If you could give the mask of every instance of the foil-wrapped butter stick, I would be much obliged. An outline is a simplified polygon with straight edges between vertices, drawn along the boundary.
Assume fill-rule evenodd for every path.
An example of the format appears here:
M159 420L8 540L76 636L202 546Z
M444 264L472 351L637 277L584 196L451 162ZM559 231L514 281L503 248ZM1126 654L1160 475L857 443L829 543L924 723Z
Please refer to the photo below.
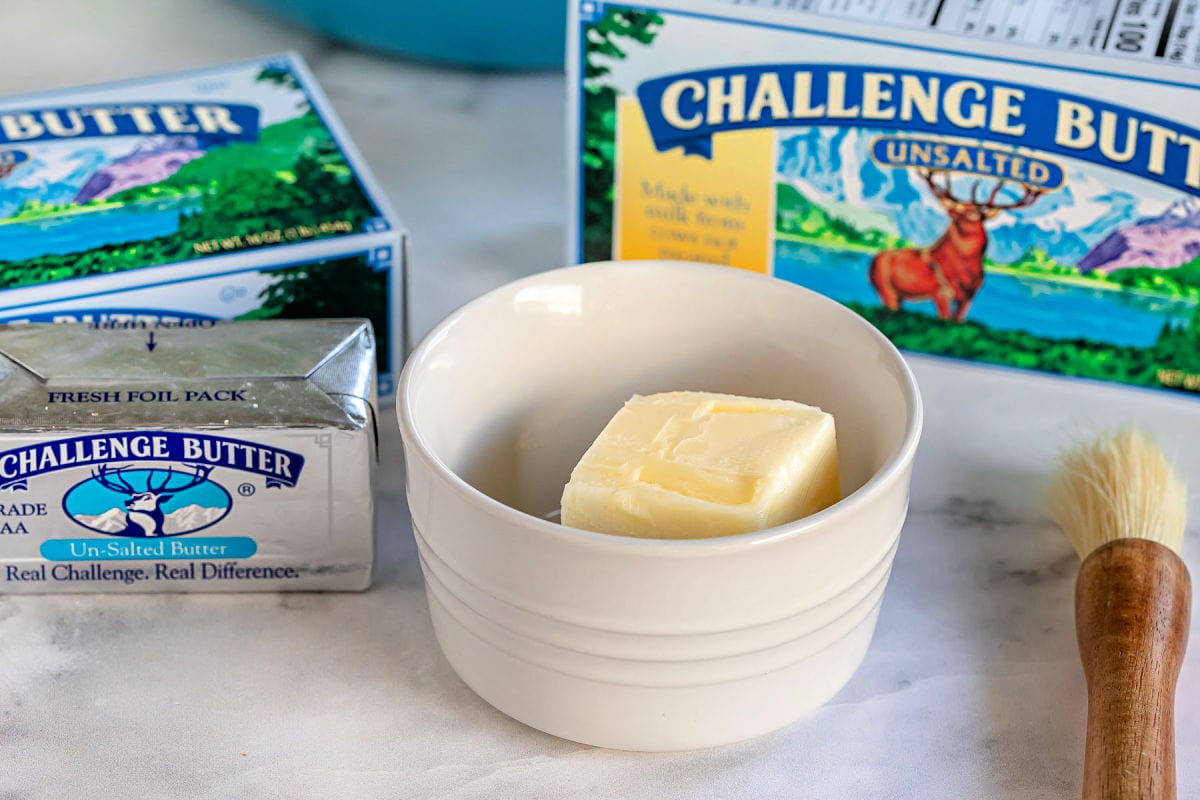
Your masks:
M376 457L375 402L375 343L370 323L364 320L274 320L237 322L31 324L0 327L0 592L362 590L370 584L373 555L373 489Z

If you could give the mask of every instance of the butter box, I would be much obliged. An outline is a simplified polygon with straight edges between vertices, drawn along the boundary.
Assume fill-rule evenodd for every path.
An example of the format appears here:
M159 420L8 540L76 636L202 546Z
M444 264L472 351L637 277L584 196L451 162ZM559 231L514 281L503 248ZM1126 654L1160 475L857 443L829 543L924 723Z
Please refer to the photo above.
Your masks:
M242 319L359 317L370 319L377 336L379 392L389 397L405 347L407 235L301 58L285 54L179 74L0 100L0 322L175 322Z
M570 260L663 259L722 263L802 284L848 304L908 350L1183 392L1200 392L1200 3L851 0L798 0L661 0L631 5L574 1L569 36L571 187Z
M0 326L0 591L10 593L316 590L362 590L370 584L373 556L373 488L376 457L374 336L367 320L281 320L238 322L189 320L157 323L107 322Z

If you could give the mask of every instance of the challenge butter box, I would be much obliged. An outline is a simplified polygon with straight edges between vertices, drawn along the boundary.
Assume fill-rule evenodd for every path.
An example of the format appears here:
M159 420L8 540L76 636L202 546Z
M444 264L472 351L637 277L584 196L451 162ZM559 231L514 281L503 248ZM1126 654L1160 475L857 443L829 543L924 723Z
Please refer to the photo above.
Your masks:
M788 3L823 14L767 7L778 3L665 0L634 6L586 1L574 3L569 36L572 260L661 258L722 263L803 284L855 308L905 349L1144 386L1200 392L1200 27L1197 3L1064 3L868 0Z
M333 317L370 318L376 332L380 394L389 395L405 346L406 234L300 57L288 54L183 74L0 100L0 322L136 322L143 325L212 320Z
M362 590L370 584L374 548L373 491L376 456L374 338L366 320L272 320L249 322L185 321L148 330L118 322L0 326L0 593L321 590Z

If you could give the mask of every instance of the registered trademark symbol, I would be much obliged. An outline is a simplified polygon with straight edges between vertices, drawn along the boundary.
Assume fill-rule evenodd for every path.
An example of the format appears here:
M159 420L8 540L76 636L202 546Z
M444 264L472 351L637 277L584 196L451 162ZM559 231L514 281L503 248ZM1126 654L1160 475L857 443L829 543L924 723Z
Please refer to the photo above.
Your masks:
M242 496L250 496L254 494L256 490L252 484L248 483L241 483L237 488L238 494Z

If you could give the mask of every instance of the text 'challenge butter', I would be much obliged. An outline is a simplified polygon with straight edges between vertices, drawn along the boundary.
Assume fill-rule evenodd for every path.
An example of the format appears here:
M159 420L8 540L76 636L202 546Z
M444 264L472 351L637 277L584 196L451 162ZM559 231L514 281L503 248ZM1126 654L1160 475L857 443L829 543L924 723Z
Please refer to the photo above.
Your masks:
M365 320L166 324L77 324L0 326L0 592L352 590L369 586L373 553L374 397L374 336Z

